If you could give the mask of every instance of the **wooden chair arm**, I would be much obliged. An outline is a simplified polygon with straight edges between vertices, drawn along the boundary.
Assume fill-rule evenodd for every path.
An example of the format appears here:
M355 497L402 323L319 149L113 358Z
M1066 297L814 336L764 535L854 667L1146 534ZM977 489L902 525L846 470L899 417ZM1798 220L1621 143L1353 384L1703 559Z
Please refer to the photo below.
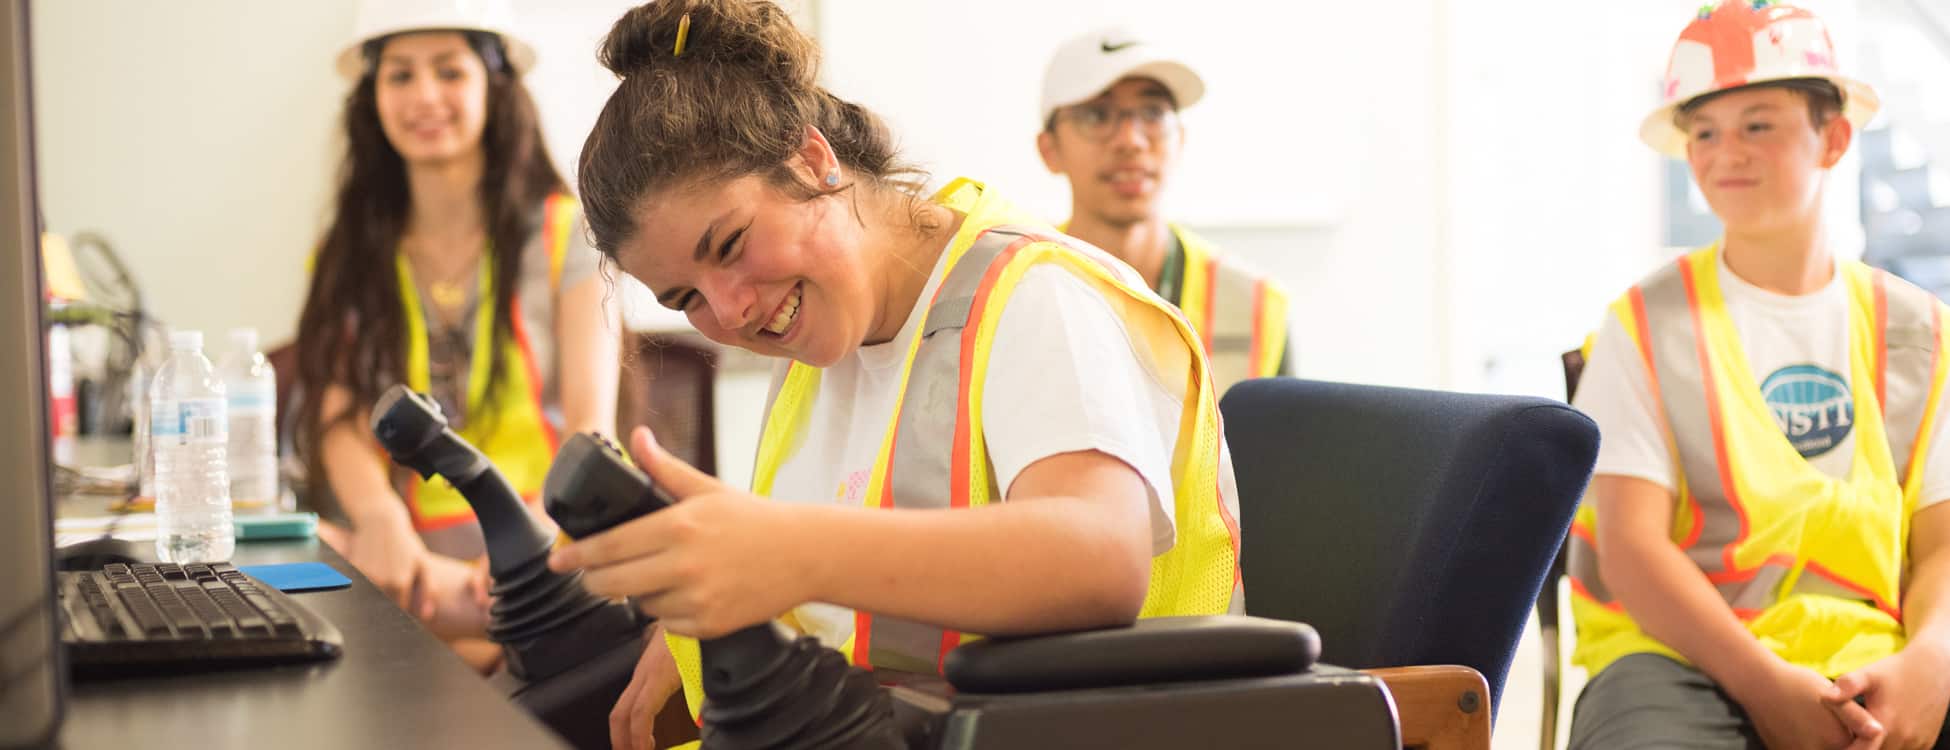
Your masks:
M1396 701L1404 749L1425 748L1429 750L1489 750L1491 738L1490 694L1485 678L1475 670L1464 666L1435 665L1371 669L1363 671L1382 680Z

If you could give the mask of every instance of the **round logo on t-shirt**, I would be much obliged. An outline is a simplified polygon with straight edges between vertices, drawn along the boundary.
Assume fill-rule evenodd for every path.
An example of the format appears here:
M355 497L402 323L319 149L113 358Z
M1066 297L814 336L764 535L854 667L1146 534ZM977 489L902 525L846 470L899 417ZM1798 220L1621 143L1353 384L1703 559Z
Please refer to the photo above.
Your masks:
M1852 429L1854 420L1852 396L1848 382L1838 375L1815 365L1800 364L1783 367L1770 374L1761 385L1762 394L1778 425L1801 456L1811 458L1824 454L1842 442Z

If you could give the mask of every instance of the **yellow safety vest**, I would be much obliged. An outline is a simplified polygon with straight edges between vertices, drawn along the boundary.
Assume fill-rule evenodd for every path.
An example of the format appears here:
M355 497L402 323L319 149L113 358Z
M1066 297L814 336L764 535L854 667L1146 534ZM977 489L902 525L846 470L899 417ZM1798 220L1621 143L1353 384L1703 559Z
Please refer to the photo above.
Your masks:
M1241 380L1273 376L1279 373L1287 340L1287 296L1278 284L1227 261L1206 239L1178 225L1170 225L1184 251L1184 268L1179 300L1175 301L1201 336L1216 380L1223 388Z
M1167 224L1183 253L1183 273L1175 298L1166 300L1181 309L1200 338L1220 394L1241 380L1279 375L1286 354L1288 298L1281 285L1233 263L1206 239L1177 224ZM1067 221L1057 229L1067 232Z
M545 417L542 396L543 376L530 345L518 295L512 304L512 336L497 352L493 346L495 285L491 262L483 258L466 397L469 420L456 432L485 453L525 499L535 501L559 443L555 426ZM439 475L425 480L412 475L405 479L405 497L416 531L435 532L474 520L474 512L463 496ZM405 254L395 255L406 328L406 385L424 393L430 388L428 332L417 292ZM567 248L580 210L578 201L566 194L551 195L544 205L543 237L548 254L551 290L557 288ZM502 357L504 380L494 393L486 392L491 356Z
M1018 281L1034 265L1055 264L1089 283L1102 294L1157 365L1152 371L1178 380L1167 385L1181 389L1185 408L1172 464L1176 540L1171 550L1154 557L1141 617L1244 612L1244 597L1238 565L1239 534L1235 499L1220 496L1222 443L1215 393L1197 335L1176 309L1113 267L1064 243L1071 242L989 192L982 184L964 178L951 183L931 200L967 215L949 248L946 274L907 350L897 405L869 480L865 503L868 508L962 508L983 506L1001 497L988 463L981 421L984 378L995 328ZM853 636L839 649L853 664L937 674L948 651L975 636L920 623L857 611ZM794 361L769 406L755 466L753 493L769 497L777 471L800 444L817 394L821 370ZM699 717L703 698L698 646L694 639L671 635L667 640L678 665L693 718Z
M1897 652L1906 641L1899 608L1910 516L1916 504L1945 375L1943 306L1934 296L1888 274L1851 261L1838 267L1848 294L1850 358L1855 445L1849 476L1831 478L1804 459L1784 435L1758 387L1719 288L1717 245L1694 252L1650 276L1611 306L1648 368L1680 479L1671 539L1695 562L1756 639L1785 660L1833 677ZM1598 569L1595 503L1587 502L1573 523L1569 562L1578 643L1572 659L1595 674L1625 655L1648 652L1684 658L1642 631L1605 586Z

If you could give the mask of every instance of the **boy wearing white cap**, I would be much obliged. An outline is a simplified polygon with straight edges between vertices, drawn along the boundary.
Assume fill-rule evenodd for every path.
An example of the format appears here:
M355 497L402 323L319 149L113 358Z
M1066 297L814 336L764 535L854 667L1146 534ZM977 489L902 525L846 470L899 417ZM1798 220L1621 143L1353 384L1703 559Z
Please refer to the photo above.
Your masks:
M1041 108L1043 127L1036 144L1048 169L1066 176L1072 189L1072 212L1064 231L1103 249L1132 265L1162 297L1181 308L1203 339L1220 392L1239 380L1292 373L1286 325L1286 293L1276 282L1248 271L1202 238L1163 219L1158 201L1183 146L1184 134L1177 112L1196 103L1205 93L1201 77L1169 51L1127 29L1113 27L1075 37L1058 48L1046 71Z
M1570 747L1926 748L1936 744L1950 696L1950 503L1950 442L1944 434L1945 307L1927 292L1857 262L1838 262L1823 236L1821 200L1826 176L1879 106L1874 90L1839 73L1825 26L1806 10L1759 0L1728 0L1701 12L1675 43L1665 80L1665 102L1642 122L1641 138L1659 152L1684 160L1725 230L1722 240L1655 271L1613 304L1594 345L1574 403L1594 418L1603 435L1589 502L1572 527L1569 568L1579 640L1572 659L1593 674L1574 712Z

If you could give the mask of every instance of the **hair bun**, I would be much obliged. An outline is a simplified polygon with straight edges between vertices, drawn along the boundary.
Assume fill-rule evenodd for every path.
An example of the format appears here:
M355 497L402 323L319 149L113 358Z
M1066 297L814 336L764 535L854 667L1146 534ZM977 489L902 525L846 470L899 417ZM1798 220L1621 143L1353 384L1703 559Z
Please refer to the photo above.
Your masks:
M632 9L616 22L602 43L597 58L609 71L624 79L658 70L699 64L755 72L809 89L817 85L818 48L777 4L760 0L654 0ZM680 56L677 42L688 15L688 26Z
M660 52L658 40L663 19L662 6L682 3L653 2L629 9L612 27L601 43L598 53L598 61L621 79L655 68L659 62L657 56L669 57L675 42L675 27L669 28Z
M808 128L821 132L842 164L860 182L894 182L888 178L916 173L896 160L893 137L870 111L836 98L817 84L819 49L784 10L768 0L656 0L626 12L601 43L600 61L623 79L602 108L580 153L578 175L584 215L597 248L612 256L640 230L638 213L647 197L689 180L764 176L774 186L805 199L838 191L795 176L788 163L805 148Z

